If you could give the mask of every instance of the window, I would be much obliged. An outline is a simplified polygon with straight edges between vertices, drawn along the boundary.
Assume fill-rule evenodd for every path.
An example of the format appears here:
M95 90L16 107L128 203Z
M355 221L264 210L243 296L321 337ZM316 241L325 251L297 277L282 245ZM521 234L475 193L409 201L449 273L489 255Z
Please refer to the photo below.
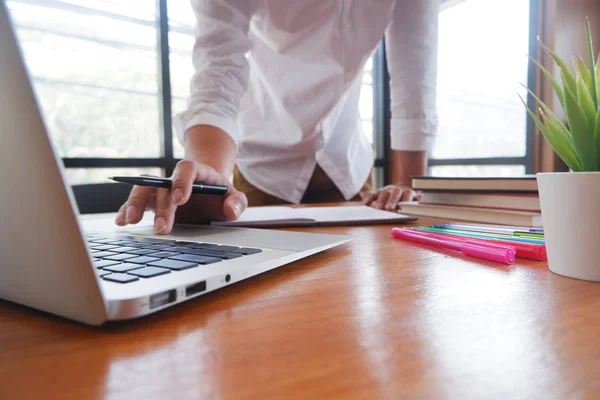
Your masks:
M169 0L168 3L169 23L170 73L172 110L173 114L181 112L186 108L186 102L189 95L190 84L190 79L194 72L192 62L192 50L194 43L194 30L195 18L189 1ZM173 136L173 143L174 155L178 158L183 158L184 154L183 148L175 134Z
M110 0L6 0L33 80L34 88L42 106L44 118L54 142L67 167L66 174L70 184L106 183L111 174L133 174L146 173L170 175L177 161L184 153L172 127L172 116L185 108L193 69L191 60L195 19L189 1L167 0L152 1L144 0L117 1ZM373 143L373 107L372 60L365 67L360 104L360 115L363 129Z
M45 1L29 2L13 0L8 2L36 91L44 112L45 120L60 155L66 158L90 158L158 157L160 153L160 122L157 112L157 65L155 11L149 2L126 6L119 2L73 1Z
M373 61L376 56L371 56L367 61L363 70L362 81L359 104L359 114L362 130L374 147L376 154L376 159L379 159L379 166L376 165L374 172L374 182L375 186L383 186L384 178L382 163L383 163L384 151L377 148L377 144L384 135L383 131L376 129L374 121L374 111L380 92L375 93L374 82L374 78L376 74L375 69L381 67Z
M527 55L534 26L530 24L530 8L536 5L522 0L455 0L442 3L439 16L438 95L439 124L437 141L431 156L431 173L435 175L520 175L526 172L533 173L533 161L532 128L527 126L527 114L518 96L527 98L527 91L522 85L529 85L529 72Z

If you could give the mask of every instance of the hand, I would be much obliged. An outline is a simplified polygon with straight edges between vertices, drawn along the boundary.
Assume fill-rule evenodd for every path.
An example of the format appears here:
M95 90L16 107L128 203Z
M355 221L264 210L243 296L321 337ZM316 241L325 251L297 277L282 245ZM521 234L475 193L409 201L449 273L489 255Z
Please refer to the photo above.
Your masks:
M372 192L368 192L362 195L363 204L371 206L378 209L384 209L388 211L396 211L398 207L398 203L401 201L412 201L418 199L418 194L409 187L398 185L389 185Z
M154 224L154 230L156 234L167 234L171 231L176 218L180 222L194 222L194 215L204 210L204 206L212 200L214 201L213 196L191 196L193 182L201 182L212 184L229 186L229 190L218 210L214 210L214 215L208 215L213 219L219 219L219 213L223 219L236 220L247 206L247 200L245 195L231 186L227 180L210 166L189 160L182 160L177 165L172 176L172 190L160 188L141 186L134 186L127 201L120 208L114 223L120 226L138 223L142 218L145 211L150 210L155 213Z

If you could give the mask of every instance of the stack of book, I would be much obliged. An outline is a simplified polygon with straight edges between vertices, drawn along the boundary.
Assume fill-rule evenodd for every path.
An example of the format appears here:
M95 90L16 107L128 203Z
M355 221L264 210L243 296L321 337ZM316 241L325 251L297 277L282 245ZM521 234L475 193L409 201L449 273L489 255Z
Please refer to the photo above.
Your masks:
M473 178L429 177L425 176L414 177L412 183L413 189L422 193L419 201L401 203L401 212L408 215L425 216L496 224L541 227L542 223L539 198L536 177L532 175L520 177L494 178L487 177Z

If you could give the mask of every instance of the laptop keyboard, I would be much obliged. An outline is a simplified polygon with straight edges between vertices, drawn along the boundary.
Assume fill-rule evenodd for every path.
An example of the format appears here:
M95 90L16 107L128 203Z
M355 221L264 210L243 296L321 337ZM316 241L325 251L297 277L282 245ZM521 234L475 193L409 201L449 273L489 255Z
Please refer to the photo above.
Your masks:
M142 279L152 278L188 269L263 252L261 249L208 243L149 238L129 235L121 235L110 238L92 235L87 237L97 274L104 280L123 284L133 282Z

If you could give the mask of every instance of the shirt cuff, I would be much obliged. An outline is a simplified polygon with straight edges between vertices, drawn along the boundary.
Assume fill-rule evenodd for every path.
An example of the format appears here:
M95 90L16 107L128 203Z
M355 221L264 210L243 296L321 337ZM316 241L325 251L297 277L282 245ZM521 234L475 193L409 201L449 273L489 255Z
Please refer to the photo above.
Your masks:
M437 119L413 119L409 120L392 118L391 123L391 146L393 150L408 151L431 151L435 142L437 126Z
M192 127L200 125L209 125L220 129L229 135L237 146L238 130L237 121L232 121L231 119L221 116L205 112L188 117L187 115L190 111L183 111L173 116L173 123L178 138L181 144L184 145L186 132Z

